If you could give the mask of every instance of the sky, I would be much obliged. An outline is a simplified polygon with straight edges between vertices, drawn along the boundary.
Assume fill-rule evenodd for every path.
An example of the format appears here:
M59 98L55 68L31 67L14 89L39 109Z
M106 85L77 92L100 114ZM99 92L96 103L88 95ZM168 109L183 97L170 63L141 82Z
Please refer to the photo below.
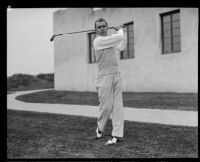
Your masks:
M50 42L50 39L53 34L53 12L63 8L23 8L21 9L19 8L7 9L7 77L17 73L29 74L36 75L40 73L54 73L54 61L53 46L53 42Z

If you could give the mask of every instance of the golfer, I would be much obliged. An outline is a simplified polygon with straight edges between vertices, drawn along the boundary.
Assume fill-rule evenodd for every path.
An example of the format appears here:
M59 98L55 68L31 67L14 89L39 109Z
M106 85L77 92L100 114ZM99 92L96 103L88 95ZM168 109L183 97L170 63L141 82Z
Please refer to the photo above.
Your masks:
M126 29L121 26L113 27L117 32L109 36L108 36L107 32L108 28L107 22L102 18L95 21L95 28L97 36L94 41L93 45L96 57L97 65L97 69L96 88L98 92L98 96L100 104L99 107L99 111L97 121L96 138L102 138L102 135L107 122L112 112L112 128L113 126L112 135L112 139L107 141L106 145L114 144L118 142L120 137L122 139L124 132L124 124L123 111L122 90L122 86L119 67L117 56L119 52L125 50L127 42Z

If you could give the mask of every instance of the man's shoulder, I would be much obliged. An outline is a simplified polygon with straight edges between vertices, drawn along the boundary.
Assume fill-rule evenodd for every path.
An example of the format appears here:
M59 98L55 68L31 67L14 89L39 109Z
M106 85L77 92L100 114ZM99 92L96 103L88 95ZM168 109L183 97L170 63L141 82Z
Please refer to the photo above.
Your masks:
M94 40L102 39L102 36L97 35Z
M97 42L100 41L105 40L109 37L107 36L97 36L94 40L93 42Z
M101 36L97 36L93 41L93 44L96 44L103 39L102 38Z

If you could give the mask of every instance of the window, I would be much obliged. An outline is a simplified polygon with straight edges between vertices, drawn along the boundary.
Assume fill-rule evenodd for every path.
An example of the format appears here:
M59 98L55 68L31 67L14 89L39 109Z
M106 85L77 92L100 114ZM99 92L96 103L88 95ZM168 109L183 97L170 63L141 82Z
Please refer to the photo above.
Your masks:
M133 22L129 22L131 23L124 24L127 31L127 48L123 51L120 53L120 59L134 58L134 39L133 26Z
M96 63L96 58L93 46L93 42L96 36L96 33L94 32L93 33L89 33L88 35L89 37L89 63Z
M176 10L176 11L169 12L167 13L161 14L161 23L162 41L162 52L163 54L176 52L180 52L181 50L181 44L180 27L180 10Z

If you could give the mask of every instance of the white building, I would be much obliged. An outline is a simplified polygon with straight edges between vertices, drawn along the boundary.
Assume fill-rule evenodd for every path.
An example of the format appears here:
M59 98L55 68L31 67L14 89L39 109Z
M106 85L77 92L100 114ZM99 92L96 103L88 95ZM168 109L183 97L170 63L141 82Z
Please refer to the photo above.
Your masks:
M96 10L92 8L68 8L70 9L56 11L53 15L54 34L64 33L92 29L94 29L94 21L101 17L106 20L109 26L113 26L121 24L125 24L127 28L129 41L126 51L122 53L118 56L123 84L123 91L146 92L190 92L197 93L198 89L198 8L104 8ZM95 86L95 81L97 69L92 47L92 41L94 37L94 33L81 33L77 34L56 36L54 42L54 56L55 90L96 91ZM112 28L109 33L113 33Z

